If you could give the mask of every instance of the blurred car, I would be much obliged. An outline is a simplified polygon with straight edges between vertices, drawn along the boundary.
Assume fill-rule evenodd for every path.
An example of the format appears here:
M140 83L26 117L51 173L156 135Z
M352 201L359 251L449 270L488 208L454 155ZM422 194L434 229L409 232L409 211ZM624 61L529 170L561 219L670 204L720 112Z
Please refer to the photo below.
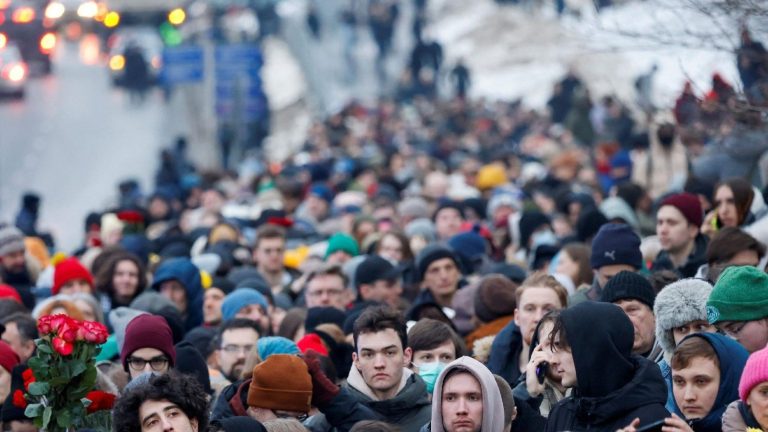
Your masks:
M55 23L55 27L63 34L72 39L76 39L84 33L93 31L97 26L96 18L102 14L106 13L106 7L104 3L93 0L52 0L45 8L45 17Z
M28 71L26 63L22 59L21 54L17 46L0 38L0 95L8 95L17 98L23 98L25 91L27 81Z
M45 74L49 74L52 70L52 62L51 57L57 44L57 35L48 20L44 19L44 14L40 7L32 3L20 2L11 4L7 9L3 10L0 19L0 33L8 42L16 45L23 59L30 69L35 70L39 69Z
M156 83L159 76L162 65L162 55L164 44L158 32L153 27L124 27L118 29L109 39L107 46L109 47L108 60L108 67L111 81L113 85L122 87L124 78L125 59L124 55L127 48L132 45L136 46L143 52L144 58L147 63L149 79L152 84Z

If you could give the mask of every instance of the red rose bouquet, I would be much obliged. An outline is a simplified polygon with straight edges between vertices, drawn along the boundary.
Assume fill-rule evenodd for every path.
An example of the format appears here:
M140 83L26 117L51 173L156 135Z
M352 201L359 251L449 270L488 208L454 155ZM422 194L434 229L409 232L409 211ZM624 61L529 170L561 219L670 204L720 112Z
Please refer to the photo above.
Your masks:
M25 393L18 390L13 394L13 404L25 408L25 415L33 419L36 426L49 432L87 427L101 431L111 431L111 419L110 412L116 396L100 391L94 391L97 374L95 359L108 336L108 332L105 326L95 322L75 320L65 315L42 316L38 322L39 339L35 341L37 349L35 356L28 360L29 369L23 375Z

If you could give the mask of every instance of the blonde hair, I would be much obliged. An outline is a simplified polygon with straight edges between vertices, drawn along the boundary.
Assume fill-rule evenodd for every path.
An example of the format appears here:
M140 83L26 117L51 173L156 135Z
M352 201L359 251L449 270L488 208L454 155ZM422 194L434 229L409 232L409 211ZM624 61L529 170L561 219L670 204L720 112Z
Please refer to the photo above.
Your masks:
M552 276L542 272L538 272L531 275L523 281L523 282L517 289L515 293L517 306L519 307L522 295L528 288L548 288L553 290L556 294L563 308L567 307L568 301L568 293L565 287Z

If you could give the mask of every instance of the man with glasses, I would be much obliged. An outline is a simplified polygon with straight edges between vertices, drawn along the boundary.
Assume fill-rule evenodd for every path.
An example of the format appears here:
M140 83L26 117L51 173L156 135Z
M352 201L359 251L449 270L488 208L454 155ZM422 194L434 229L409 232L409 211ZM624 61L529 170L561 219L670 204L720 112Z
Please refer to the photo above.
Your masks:
M733 266L725 269L715 285L713 290L707 302L707 317L710 324L714 324L723 333L738 341L746 349L751 353L766 347L768 343L768 274L752 266Z
M294 418L301 422L305 421L311 408L312 390L312 380L305 362L297 356L286 354L273 354L264 361L254 367L248 390L247 400L248 404L247 412L249 416L261 422L281 418Z
M350 292L347 288L347 278L342 271L341 266L325 264L308 275L305 287L305 300L307 308L318 307L334 307L340 310L344 311L347 305L351 300Z
M140 375L147 372L163 374L175 366L176 353L173 343L172 331L164 318L156 315L142 314L131 320L126 328L124 341L121 352L121 360L125 371L129 373L130 379L134 379Z
M240 379L246 359L248 355L256 344L260 336L259 326L256 322L249 319L241 318L235 318L224 323L220 328L216 337L217 345L218 368L225 377L231 382L235 382Z

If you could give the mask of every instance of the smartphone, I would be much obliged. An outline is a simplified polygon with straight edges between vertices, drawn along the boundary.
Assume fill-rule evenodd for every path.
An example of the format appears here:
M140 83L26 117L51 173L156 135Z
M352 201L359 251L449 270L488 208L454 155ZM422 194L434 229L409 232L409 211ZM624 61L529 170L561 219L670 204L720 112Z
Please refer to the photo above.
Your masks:
M543 385L549 366L548 362L544 361L539 364L536 369L536 375L539 383Z
M660 432L665 423L665 419L662 419L648 424L639 426L636 430L636 432Z

